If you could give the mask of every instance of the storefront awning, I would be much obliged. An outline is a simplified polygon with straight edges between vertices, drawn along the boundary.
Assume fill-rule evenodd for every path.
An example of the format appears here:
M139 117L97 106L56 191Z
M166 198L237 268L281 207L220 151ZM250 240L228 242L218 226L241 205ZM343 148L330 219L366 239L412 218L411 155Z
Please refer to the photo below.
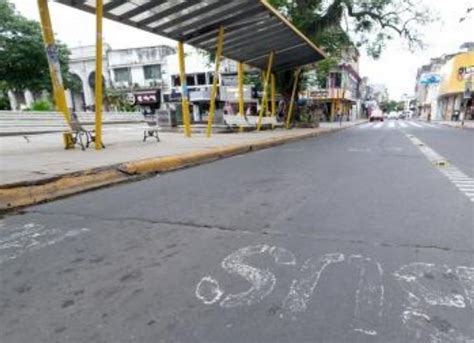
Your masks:
M276 10L264 0L109 0L104 0L104 17L131 26L165 37L180 41L210 52L215 52L219 28L223 26L225 30L225 40L223 56L265 70L269 54L273 51L275 55L275 60L273 66L274 71L286 70L316 62L325 58L325 53L313 43ZM57 0L57 2L95 14L96 0Z

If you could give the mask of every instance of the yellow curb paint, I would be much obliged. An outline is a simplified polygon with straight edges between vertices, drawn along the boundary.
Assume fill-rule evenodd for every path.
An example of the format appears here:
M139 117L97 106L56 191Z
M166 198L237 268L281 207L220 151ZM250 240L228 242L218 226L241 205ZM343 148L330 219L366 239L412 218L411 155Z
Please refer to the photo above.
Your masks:
M69 175L44 184L33 185L8 188L0 188L0 210L4 210L27 206L36 204L61 197L78 193L103 186L112 184L126 180L126 176L114 169L110 169L97 172L87 172L81 175Z

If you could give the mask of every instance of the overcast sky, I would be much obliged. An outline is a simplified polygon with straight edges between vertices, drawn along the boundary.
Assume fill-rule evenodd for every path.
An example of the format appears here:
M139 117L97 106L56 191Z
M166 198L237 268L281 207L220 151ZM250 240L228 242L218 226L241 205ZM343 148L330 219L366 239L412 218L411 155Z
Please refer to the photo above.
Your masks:
M375 61L366 56L362 50L361 69L361 76L368 76L371 83L382 83L386 85L392 98L398 99L405 93L412 94L414 89L414 78L418 67L428 62L430 58L443 54L457 51L461 44L468 41L474 41L474 15L464 22L459 24L459 18L463 16L467 7L472 6L473 0L420 0L435 10L440 20L423 29L422 32L425 36L425 40L428 46L426 50L412 53L396 41L390 43L381 58ZM95 21L94 16L53 2L50 7L53 25L58 38L70 46L94 44L95 38ZM106 20L104 24L104 40L114 48L123 48L164 44L175 44L175 42L139 30ZM32 19L39 20L38 11L34 0L12 0L19 11L25 16Z

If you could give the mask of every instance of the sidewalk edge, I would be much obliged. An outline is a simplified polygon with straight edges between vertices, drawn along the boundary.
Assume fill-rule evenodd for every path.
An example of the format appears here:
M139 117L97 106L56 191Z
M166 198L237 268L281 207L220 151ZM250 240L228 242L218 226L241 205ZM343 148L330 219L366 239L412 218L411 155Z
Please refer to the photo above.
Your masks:
M4 185L0 187L0 213L8 212L13 210L46 202L84 192L116 184L133 181L152 175L186 168L250 152L269 148L346 129L351 127L343 128L321 129L317 131L302 134L292 133L283 137L267 139L257 142L226 146L192 153L135 161L87 170L47 179L23 183Z

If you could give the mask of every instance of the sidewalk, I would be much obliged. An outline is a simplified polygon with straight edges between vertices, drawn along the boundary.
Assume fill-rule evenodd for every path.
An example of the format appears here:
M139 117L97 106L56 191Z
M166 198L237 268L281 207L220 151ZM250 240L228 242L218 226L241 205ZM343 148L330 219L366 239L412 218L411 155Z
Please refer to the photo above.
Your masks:
M62 137L59 133L27 136L0 137L0 156L1 166L0 185L38 180L75 172L133 161L200 151L225 146L246 143L250 144L270 138L282 138L297 134L304 134L315 131L311 129L283 130L226 134L215 134L209 139L202 134L194 134L191 139L185 138L182 133L172 133L164 132L160 134L161 143L157 143L154 138L149 138L146 142L142 142L143 132L131 125L105 129L103 140L107 147L101 152L95 151L93 146L84 152L79 148L72 150L65 151L62 144ZM340 128L338 124L323 124L320 130L327 130ZM346 128L354 123L345 123Z
M455 128L457 128L461 129L462 127L462 125L460 121L440 121L437 123L441 123L443 125ZM470 120L469 121L465 121L464 129L474 129L474 121Z

